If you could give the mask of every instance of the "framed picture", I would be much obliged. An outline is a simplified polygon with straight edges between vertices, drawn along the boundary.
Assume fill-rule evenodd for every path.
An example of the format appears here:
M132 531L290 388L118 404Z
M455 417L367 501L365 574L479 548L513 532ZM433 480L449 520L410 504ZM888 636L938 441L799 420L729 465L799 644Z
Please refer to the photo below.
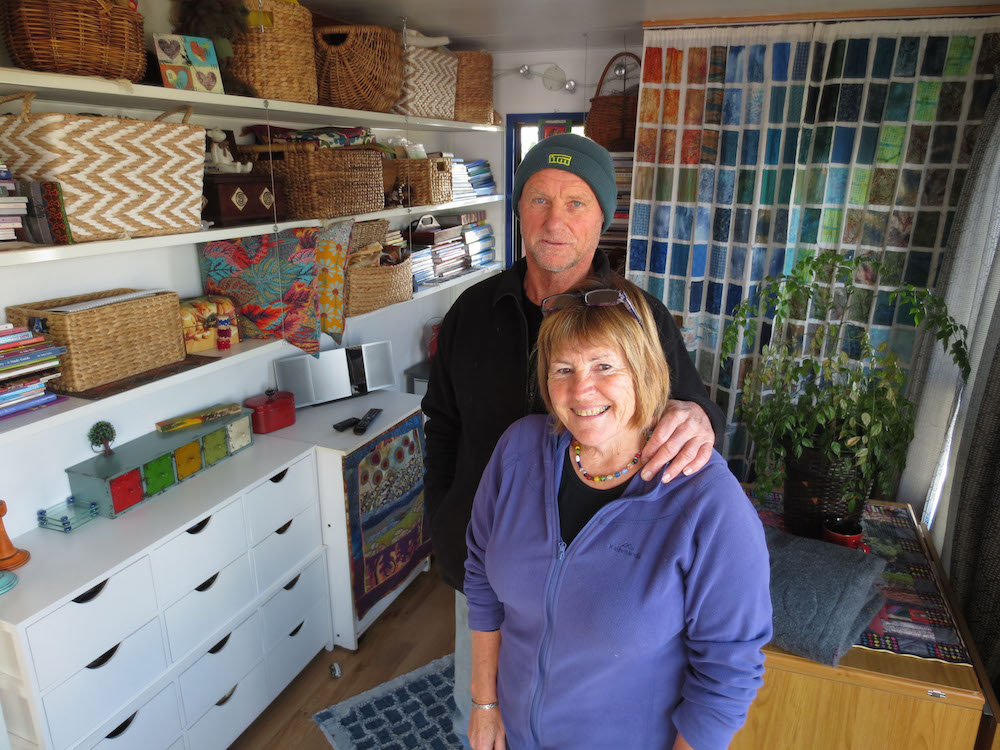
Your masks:
M179 35L153 34L154 44L164 86L170 88L218 93L224 93L216 53L212 41L206 38Z

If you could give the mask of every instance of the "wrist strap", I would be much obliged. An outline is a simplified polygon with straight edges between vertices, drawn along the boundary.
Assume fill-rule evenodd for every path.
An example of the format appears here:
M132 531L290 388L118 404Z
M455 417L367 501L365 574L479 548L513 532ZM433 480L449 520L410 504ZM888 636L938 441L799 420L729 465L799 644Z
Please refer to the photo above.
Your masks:
M493 702L481 704L471 701L471 706L476 709L485 710L493 709L498 706L498 702Z

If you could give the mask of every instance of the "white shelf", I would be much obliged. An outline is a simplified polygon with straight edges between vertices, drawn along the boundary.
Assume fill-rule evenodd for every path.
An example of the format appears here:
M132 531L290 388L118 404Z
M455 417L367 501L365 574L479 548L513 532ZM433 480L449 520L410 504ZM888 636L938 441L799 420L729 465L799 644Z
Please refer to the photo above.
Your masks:
M27 90L35 92L37 99L94 106L164 111L188 104L199 118L221 117L263 121L266 117L277 124L293 127L340 126L363 126L397 130L455 132L460 131L503 132L502 126L415 117L220 94L180 90L95 77L76 76L23 70L18 68L0 67L0 96ZM17 101L5 106L5 111L21 106Z
M214 229L197 232L122 240L108 240L58 246L34 246L5 250L0 245L0 267L96 256L206 242L272 233L275 224L264 224L244 225ZM504 201L503 195L492 195L440 204L387 209L355 216L356 220L385 219L401 218L458 209L464 209ZM349 217L337 217L329 219L308 219L285 221L277 223L278 230L320 225Z
M171 386L198 378L221 369L241 365L260 357L274 356L282 349L293 346L282 340L248 339L233 346L228 352L206 351L199 354L217 357L218 361L190 369L103 399L85 400L70 396L66 400L30 412L9 417L0 421L0 446L12 440L86 416L89 411L96 417L110 407L115 406L145 397Z

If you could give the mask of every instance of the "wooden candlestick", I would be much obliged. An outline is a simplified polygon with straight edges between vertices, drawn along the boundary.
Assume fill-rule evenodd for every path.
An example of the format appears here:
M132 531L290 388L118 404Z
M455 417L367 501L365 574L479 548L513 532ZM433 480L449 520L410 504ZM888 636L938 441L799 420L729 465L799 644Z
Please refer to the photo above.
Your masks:
M3 523L3 517L7 511L7 507L4 501L0 500L0 570L11 570L19 567L25 564L30 558L30 554L27 550L16 548L11 541L7 533Z

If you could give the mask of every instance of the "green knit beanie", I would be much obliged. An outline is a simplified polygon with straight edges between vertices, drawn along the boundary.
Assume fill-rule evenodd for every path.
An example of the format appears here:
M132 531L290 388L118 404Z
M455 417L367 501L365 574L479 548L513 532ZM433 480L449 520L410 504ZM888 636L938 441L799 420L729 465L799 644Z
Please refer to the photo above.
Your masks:
M602 232L607 230L614 216L617 202L617 192L614 165L609 152L591 139L576 134L564 133L551 136L540 141L530 149L518 167L514 177L512 201L516 213L524 185L532 175L541 170L551 168L560 169L574 174L582 179L590 186L598 201L604 217Z

